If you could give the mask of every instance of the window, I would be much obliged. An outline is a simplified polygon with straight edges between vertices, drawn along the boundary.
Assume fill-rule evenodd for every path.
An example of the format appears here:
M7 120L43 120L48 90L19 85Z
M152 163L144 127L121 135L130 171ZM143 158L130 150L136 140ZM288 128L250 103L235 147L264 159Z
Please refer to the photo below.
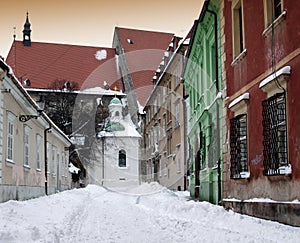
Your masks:
M56 148L53 144L52 149L52 158L51 169L52 175L55 175L55 161L56 157L55 159L56 155Z
M180 76L180 72L181 74L180 69L179 67L174 70L174 74L175 84L174 83L175 88L180 85L180 80L181 82Z
M121 167L126 167L126 151L124 150L120 150L119 153L119 162L118 166Z
M60 174L59 170L60 164L60 154L61 153L57 152L56 156L56 160L57 164L56 162L57 168L55 168L57 171L57 176L61 176L58 174Z
M263 108L263 142L264 148L263 152L264 158L264 175L276 175L280 174L285 173L286 169L288 166L288 159L287 136L286 113L286 98L285 93L278 93L273 96L262 102Z
M38 157L36 157L37 167L38 170L41 170L41 166L42 152L42 139L41 135L37 134L36 137L37 152L36 156Z
M158 127L156 124L153 128L153 145L155 146L157 144L158 140Z
M234 58L235 58L240 55L243 51L245 47L244 44L244 37L243 18L243 9L242 0L235 0L234 2L233 0L232 11L232 21L233 27L232 25L233 43L233 54Z
M177 172L180 173L181 171L181 154L180 145L178 145L177 148L177 156L176 154L177 160Z
M47 141L47 173L50 173L50 146L51 146Z
M166 119L166 115L164 115L163 118L163 136L165 137L166 136L167 124Z
M167 154L165 151L164 156L164 176L167 176L168 166Z
M65 171L67 166L66 163L65 156L65 152L62 152L62 176L65 176Z
M13 113L9 112L8 111L7 126L7 161L12 162L13 162L13 158L14 144L14 125L15 115Z
M249 177L248 161L247 136L247 116L246 114L242 114L235 117L230 120L230 142L231 168L230 170L231 174L231 178L237 179L240 178L245 178Z
M180 103L178 100L175 104L175 127L176 127L180 125Z
M153 114L154 116L157 112L157 99L155 99L153 103Z
M167 150L169 156L172 152L172 136L169 135L168 137L167 144Z
M30 134L30 130L31 130L29 126L25 125L24 126L24 130L23 128L24 132L23 136L24 152L24 166L30 167L29 166L29 150L30 144L29 146Z
M271 25L277 18L279 18L282 13L283 7L282 0L264 0L265 21L265 27L267 27Z

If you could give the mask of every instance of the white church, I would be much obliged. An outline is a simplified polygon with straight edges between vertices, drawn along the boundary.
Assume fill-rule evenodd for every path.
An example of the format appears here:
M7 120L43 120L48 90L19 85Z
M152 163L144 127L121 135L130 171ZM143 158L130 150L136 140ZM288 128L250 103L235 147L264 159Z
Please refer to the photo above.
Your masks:
M123 112L124 104L122 104L121 100L115 97L110 102L108 107L109 109L109 118L107 118L104 130L98 133L91 151L91 159L89 164L87 167L89 183L101 185L108 187L121 187L136 186L140 184L139 173L139 142L141 135L136 130L135 126L132 121L129 114L123 116Z

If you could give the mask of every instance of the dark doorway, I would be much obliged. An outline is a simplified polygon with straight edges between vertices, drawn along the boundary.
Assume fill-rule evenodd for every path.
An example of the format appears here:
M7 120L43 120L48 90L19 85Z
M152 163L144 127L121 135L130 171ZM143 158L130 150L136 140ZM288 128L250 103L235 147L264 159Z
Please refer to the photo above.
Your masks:
M200 193L200 179L199 175L200 169L200 151L199 149L195 158L195 199L199 199Z

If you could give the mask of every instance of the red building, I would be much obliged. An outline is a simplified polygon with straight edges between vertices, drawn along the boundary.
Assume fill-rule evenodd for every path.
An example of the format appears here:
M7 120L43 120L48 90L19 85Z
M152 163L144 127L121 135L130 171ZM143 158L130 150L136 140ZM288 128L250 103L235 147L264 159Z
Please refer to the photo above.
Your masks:
M226 95L225 110L227 131L224 135L224 193L223 200L226 207L234 208L236 211L293 225L300 225L300 205L298 201L300 197L300 134L300 101L298 97L300 90L300 23L299 18L300 10L300 2L292 0L254 0L250 1L242 0L224 0L221 6L223 13L221 21L224 68L223 76L226 81Z

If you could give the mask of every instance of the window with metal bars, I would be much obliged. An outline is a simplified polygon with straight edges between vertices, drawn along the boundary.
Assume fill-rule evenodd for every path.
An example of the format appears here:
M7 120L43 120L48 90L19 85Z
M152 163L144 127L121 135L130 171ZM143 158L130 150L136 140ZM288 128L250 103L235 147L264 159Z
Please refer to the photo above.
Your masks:
M264 175L275 175L282 174L281 172L288 164L287 137L286 114L286 98L285 93L279 93L262 102L263 110L263 138L264 136L263 144L264 148L263 152L264 158Z
M230 122L230 146L231 164L231 168L230 170L232 179L247 178L249 173L248 162L247 136L247 116L246 114L242 114L231 119Z

